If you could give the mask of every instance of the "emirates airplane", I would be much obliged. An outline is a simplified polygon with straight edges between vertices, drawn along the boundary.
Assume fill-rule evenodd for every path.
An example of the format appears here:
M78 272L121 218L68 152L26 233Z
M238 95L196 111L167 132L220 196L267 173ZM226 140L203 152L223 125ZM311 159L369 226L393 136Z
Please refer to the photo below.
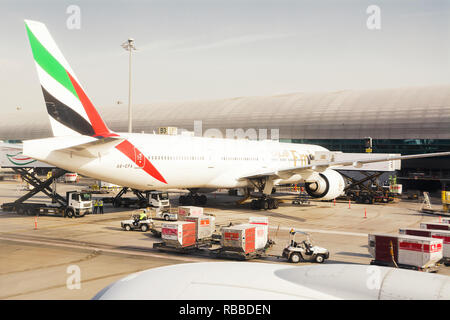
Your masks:
M270 196L274 185L305 182L305 189L312 197L328 200L336 198L343 192L345 185L343 177L332 167L349 165L360 166L366 163L415 158L450 155L450 152L405 156L374 155L368 158L339 161L314 159L317 151L328 152L325 148L314 145L283 143L272 141L255 141L198 137L113 132L107 126L88 97L75 74L58 48L45 25L35 21L25 20L26 29L40 82L54 137L24 141L23 151L25 155L66 170L142 191L172 189L189 189L190 195L180 197L180 202L187 204L197 202L204 204L207 197L198 195L199 191L214 190L220 188L257 188L260 192L260 196L252 202L252 209L270 209L277 208L278 202Z

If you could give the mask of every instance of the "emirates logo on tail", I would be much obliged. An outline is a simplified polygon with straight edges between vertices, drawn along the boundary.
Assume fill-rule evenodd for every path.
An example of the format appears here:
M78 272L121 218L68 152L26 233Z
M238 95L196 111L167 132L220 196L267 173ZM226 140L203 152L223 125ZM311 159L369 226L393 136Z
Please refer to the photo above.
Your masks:
M113 137L120 138L118 134L110 131L83 89L69 65L60 51L45 25L39 22L26 20L25 24L33 55L36 65L54 136L66 136L81 135L94 137L98 139ZM140 150L127 140L126 140L116 146L116 148L143 170L157 180L167 184L164 178Z

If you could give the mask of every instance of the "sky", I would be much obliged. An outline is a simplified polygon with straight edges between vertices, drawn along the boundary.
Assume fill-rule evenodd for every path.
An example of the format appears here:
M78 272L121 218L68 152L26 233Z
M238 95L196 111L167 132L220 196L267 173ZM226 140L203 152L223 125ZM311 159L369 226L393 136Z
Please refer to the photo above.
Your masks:
M41 0L0 0L0 34L2 41L0 53L0 90L3 112L46 110L24 26L23 19L37 20L46 24L57 44L95 105L106 106L128 102L128 54L120 45L130 37L134 38L138 50L133 55L133 76L132 87L133 103L140 104L159 102L205 100L246 96L260 96L299 92L370 89L441 85L450 85L450 1L444 0L248 0L163 0L159 1ZM79 28L69 28L66 23L73 22L73 11L67 12L72 5L80 9ZM377 21L369 8L374 5L380 9Z

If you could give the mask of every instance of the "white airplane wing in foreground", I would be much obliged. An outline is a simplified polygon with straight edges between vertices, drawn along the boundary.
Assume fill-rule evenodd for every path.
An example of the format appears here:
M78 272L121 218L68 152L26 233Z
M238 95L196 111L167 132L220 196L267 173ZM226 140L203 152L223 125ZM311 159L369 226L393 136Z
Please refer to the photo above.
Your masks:
M310 164L302 166L297 166L270 171L262 172L256 172L253 174L241 177L240 179L259 179L263 178L280 179L286 179L295 174L300 174L306 177L316 172L319 173L324 171L329 168L347 166L360 167L364 164L397 160L402 160L444 156L450 156L450 152L439 152L441 153L418 154L414 155L396 156L389 155L379 156L375 154L371 157L362 159L355 159L340 161L329 161L313 160Z
M225 300L229 299L238 300L285 300L289 299L304 300L354 299L373 300L402 299L415 300L425 299L434 300L439 299L446 300L450 299L450 277L441 275L387 267L360 265L338 264L299 266L282 265L269 263L213 262L180 264L156 268L130 275L110 285L99 292L93 299L114 300L142 299L147 300Z

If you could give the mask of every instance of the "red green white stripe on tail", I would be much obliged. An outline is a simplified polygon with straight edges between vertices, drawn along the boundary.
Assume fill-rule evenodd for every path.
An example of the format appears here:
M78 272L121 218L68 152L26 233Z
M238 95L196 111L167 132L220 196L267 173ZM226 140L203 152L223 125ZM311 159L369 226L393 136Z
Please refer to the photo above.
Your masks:
M119 137L119 135L109 130L105 123L86 94L80 83L56 44L45 25L39 22L29 20L25 20L26 29L37 70L54 137L81 135L94 137L99 139L109 137ZM138 149L127 140L115 147L143 170L156 179L167 184L164 178L152 164ZM136 154L141 155L137 161Z
M79 134L95 136L109 136L111 133L95 109L82 88L74 73L58 48L45 25L39 22L25 20L26 28L36 66L50 118L53 132L55 136L61 136Z

